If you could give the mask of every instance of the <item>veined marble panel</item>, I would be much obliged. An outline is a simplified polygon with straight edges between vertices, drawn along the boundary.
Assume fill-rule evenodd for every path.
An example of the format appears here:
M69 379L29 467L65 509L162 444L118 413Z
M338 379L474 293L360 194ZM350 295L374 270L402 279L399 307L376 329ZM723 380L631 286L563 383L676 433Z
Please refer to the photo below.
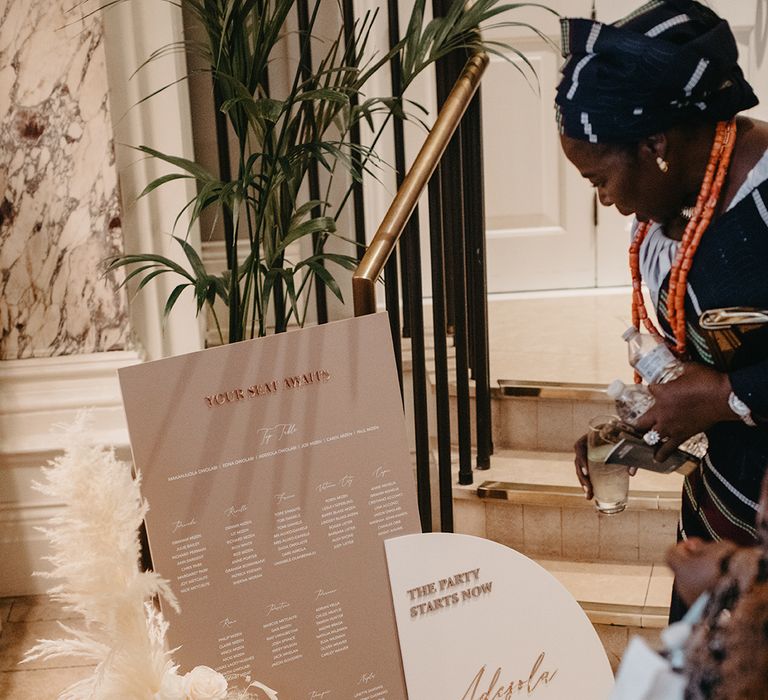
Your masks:
M87 353L124 349L129 344L127 300L116 279L102 277L103 260L122 251L122 233L101 18L99 13L83 18L91 4L68 0L6 0L0 3L0 360Z

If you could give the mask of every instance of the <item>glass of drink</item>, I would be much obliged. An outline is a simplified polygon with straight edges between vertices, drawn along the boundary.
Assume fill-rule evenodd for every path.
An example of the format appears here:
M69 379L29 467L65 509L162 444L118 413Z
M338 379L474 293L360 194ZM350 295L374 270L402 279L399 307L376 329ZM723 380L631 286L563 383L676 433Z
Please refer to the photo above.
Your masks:
M617 426L619 419L611 415L599 415L592 418L589 423L587 439L587 453L590 479L592 484L595 506L599 512L609 514L619 513L626 508L629 486L629 474L626 466L618 464L607 464L606 460L616 445L621 440Z

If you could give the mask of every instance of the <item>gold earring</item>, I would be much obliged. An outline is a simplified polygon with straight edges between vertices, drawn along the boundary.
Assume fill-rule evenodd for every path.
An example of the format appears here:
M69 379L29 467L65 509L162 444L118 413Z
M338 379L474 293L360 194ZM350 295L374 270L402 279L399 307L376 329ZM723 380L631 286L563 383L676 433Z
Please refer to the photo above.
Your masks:
M667 161L662 158L661 156L657 156L656 161L657 165L659 169L662 173L667 173L669 169L669 165Z

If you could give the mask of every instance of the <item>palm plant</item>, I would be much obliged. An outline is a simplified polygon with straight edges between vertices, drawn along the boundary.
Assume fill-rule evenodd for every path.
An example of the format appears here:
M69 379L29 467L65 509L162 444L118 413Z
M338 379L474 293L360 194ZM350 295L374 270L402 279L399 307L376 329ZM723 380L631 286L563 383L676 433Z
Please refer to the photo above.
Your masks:
M174 236L187 257L188 267L156 254L123 255L108 261L108 272L127 265L134 266L124 281L137 277L139 290L160 274L173 273L182 279L166 300L165 316L188 286L195 293L198 314L206 305L212 310L221 340L225 340L213 306L218 297L229 312L228 341L267 334L269 318L273 318L275 331L284 331L289 323L305 324L310 287L319 279L341 301L342 293L329 265L352 271L357 265L357 256L329 252L324 248L330 236L347 240L336 228L353 187L366 173L374 175L381 162L374 148L390 117L413 118L418 110L402 96L417 75L434 62L457 48L480 49L507 57L510 47L482 39L477 27L504 27L525 24L500 18L503 13L536 3L504 3L498 0L455 1L446 16L425 21L425 0L414 0L405 38L387 52L375 53L370 43L377 12L368 12L358 20L346 42L343 26L333 40L323 44L325 51L311 74L299 61L287 95L280 100L269 95L267 70L277 42L284 36L286 22L296 0L184 0L205 32L205 40L172 43L154 52L146 63L175 51L189 51L200 55L212 74L215 101L235 134L237 171L233 178L222 179L195 162L140 145L138 149L175 167L176 171L149 182L141 197L173 179L190 178L197 182L197 193L180 214L190 209L190 226L210 207L224 223L228 268L223 274L211 274L185 237ZM389 64L397 56L402 66L402 94L367 97L364 89L371 76ZM314 162L325 174L325 197L302 199L302 187ZM312 0L307 26L300 39L305 49L311 40L322 0ZM289 245L311 236L311 255L301 260L287 259ZM353 127L364 124L373 131L371 147L354 143L350 137ZM349 184L337 203L330 201L331 184L340 174ZM248 255L238 260L238 241L248 240ZM512 49L534 74L524 55ZM354 241L348 241L354 254Z

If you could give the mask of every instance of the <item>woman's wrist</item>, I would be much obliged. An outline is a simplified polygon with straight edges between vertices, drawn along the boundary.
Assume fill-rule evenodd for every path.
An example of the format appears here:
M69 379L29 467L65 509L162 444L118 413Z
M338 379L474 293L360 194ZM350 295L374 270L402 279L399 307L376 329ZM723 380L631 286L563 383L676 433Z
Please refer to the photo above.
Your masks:
M743 422L750 427L755 427L756 423L752 416L750 408L732 391L731 391L728 398L728 405L732 412Z

